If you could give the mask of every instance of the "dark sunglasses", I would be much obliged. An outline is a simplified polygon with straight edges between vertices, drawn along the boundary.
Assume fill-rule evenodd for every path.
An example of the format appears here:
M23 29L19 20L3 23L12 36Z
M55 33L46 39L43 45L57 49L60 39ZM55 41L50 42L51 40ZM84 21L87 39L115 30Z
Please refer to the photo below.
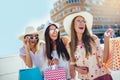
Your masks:
M77 23L83 23L81 22L86 23L86 21L84 20L76 20Z
M39 37L37 36L29 36L29 39L32 40L34 39L39 40Z

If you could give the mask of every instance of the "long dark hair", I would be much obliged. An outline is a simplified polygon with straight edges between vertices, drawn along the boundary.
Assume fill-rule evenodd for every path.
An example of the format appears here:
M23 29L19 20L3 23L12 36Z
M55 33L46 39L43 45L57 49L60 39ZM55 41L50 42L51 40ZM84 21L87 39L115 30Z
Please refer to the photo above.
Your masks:
M92 54L92 49L91 42L94 42L94 40L91 36L88 30L86 24L85 26L85 30L82 37L82 40L84 44L86 53L86 56L88 56ZM71 38L70 47L70 51L72 58L73 63L75 60L74 55L75 50L76 52L76 48L78 40L76 32L75 33L74 23L75 19L79 16L76 16L73 20L71 24ZM82 16L81 15L81 17L82 17ZM83 18L84 18L84 17L83 16Z
M67 50L62 40L61 38L60 40L60 32L58 32L58 36L56 40L55 39L56 45L56 47L57 53L60 59L60 55L61 55L63 59L69 60L70 58ZM49 34L49 27L52 25L56 27L57 29L58 27L54 24L50 24L45 31L45 37L46 47L46 51L47 57L48 59L52 59L54 57L51 56L53 49L53 42L50 37Z

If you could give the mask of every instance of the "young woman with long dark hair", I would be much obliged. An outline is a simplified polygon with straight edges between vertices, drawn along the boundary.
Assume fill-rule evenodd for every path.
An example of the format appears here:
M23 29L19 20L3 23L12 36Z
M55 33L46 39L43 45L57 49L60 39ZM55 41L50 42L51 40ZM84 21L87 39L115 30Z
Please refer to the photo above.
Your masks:
M46 53L48 60L48 64L51 65L57 65L59 67L65 68L66 70L67 75L67 79L70 78L69 71L69 61L70 59L69 54L66 47L67 42L67 38L63 37L60 37L60 32L56 24L53 23L53 24L48 25L48 26L45 31L45 37L46 49Z

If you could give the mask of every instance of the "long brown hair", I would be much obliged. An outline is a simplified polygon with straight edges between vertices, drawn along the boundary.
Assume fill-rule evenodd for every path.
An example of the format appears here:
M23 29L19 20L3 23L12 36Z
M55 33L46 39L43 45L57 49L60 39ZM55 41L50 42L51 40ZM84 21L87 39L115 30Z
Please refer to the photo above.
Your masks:
M77 16L72 20L71 27L71 36L70 49L71 57L73 62L75 62L75 59L74 54L76 50L78 40L76 30L75 32L74 23L75 19L79 16ZM88 56L92 54L92 49L91 42L94 42L94 40L91 36L88 30L86 24L85 26L85 30L83 34L82 39L84 46L85 46L86 56ZM81 15L80 17L82 17ZM83 16L83 18L84 18L84 17Z
M61 38L60 40L60 32L58 32L58 36L56 40L55 39L56 43L56 48L58 56L60 59L60 55L61 55L63 59L69 60L70 58L67 50L62 40ZM49 35L49 27L52 25L56 27L57 29L58 27L54 24L50 24L47 28L45 32L45 37L46 47L46 51L47 57L48 59L52 59L54 57L51 56L53 49L53 43Z

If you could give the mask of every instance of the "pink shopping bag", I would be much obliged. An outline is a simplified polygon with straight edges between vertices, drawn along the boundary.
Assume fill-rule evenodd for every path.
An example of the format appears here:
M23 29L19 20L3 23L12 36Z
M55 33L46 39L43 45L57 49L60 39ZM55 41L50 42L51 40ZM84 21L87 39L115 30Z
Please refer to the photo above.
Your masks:
M46 70L44 73L44 80L66 80L66 72L64 68L56 68L58 69Z

